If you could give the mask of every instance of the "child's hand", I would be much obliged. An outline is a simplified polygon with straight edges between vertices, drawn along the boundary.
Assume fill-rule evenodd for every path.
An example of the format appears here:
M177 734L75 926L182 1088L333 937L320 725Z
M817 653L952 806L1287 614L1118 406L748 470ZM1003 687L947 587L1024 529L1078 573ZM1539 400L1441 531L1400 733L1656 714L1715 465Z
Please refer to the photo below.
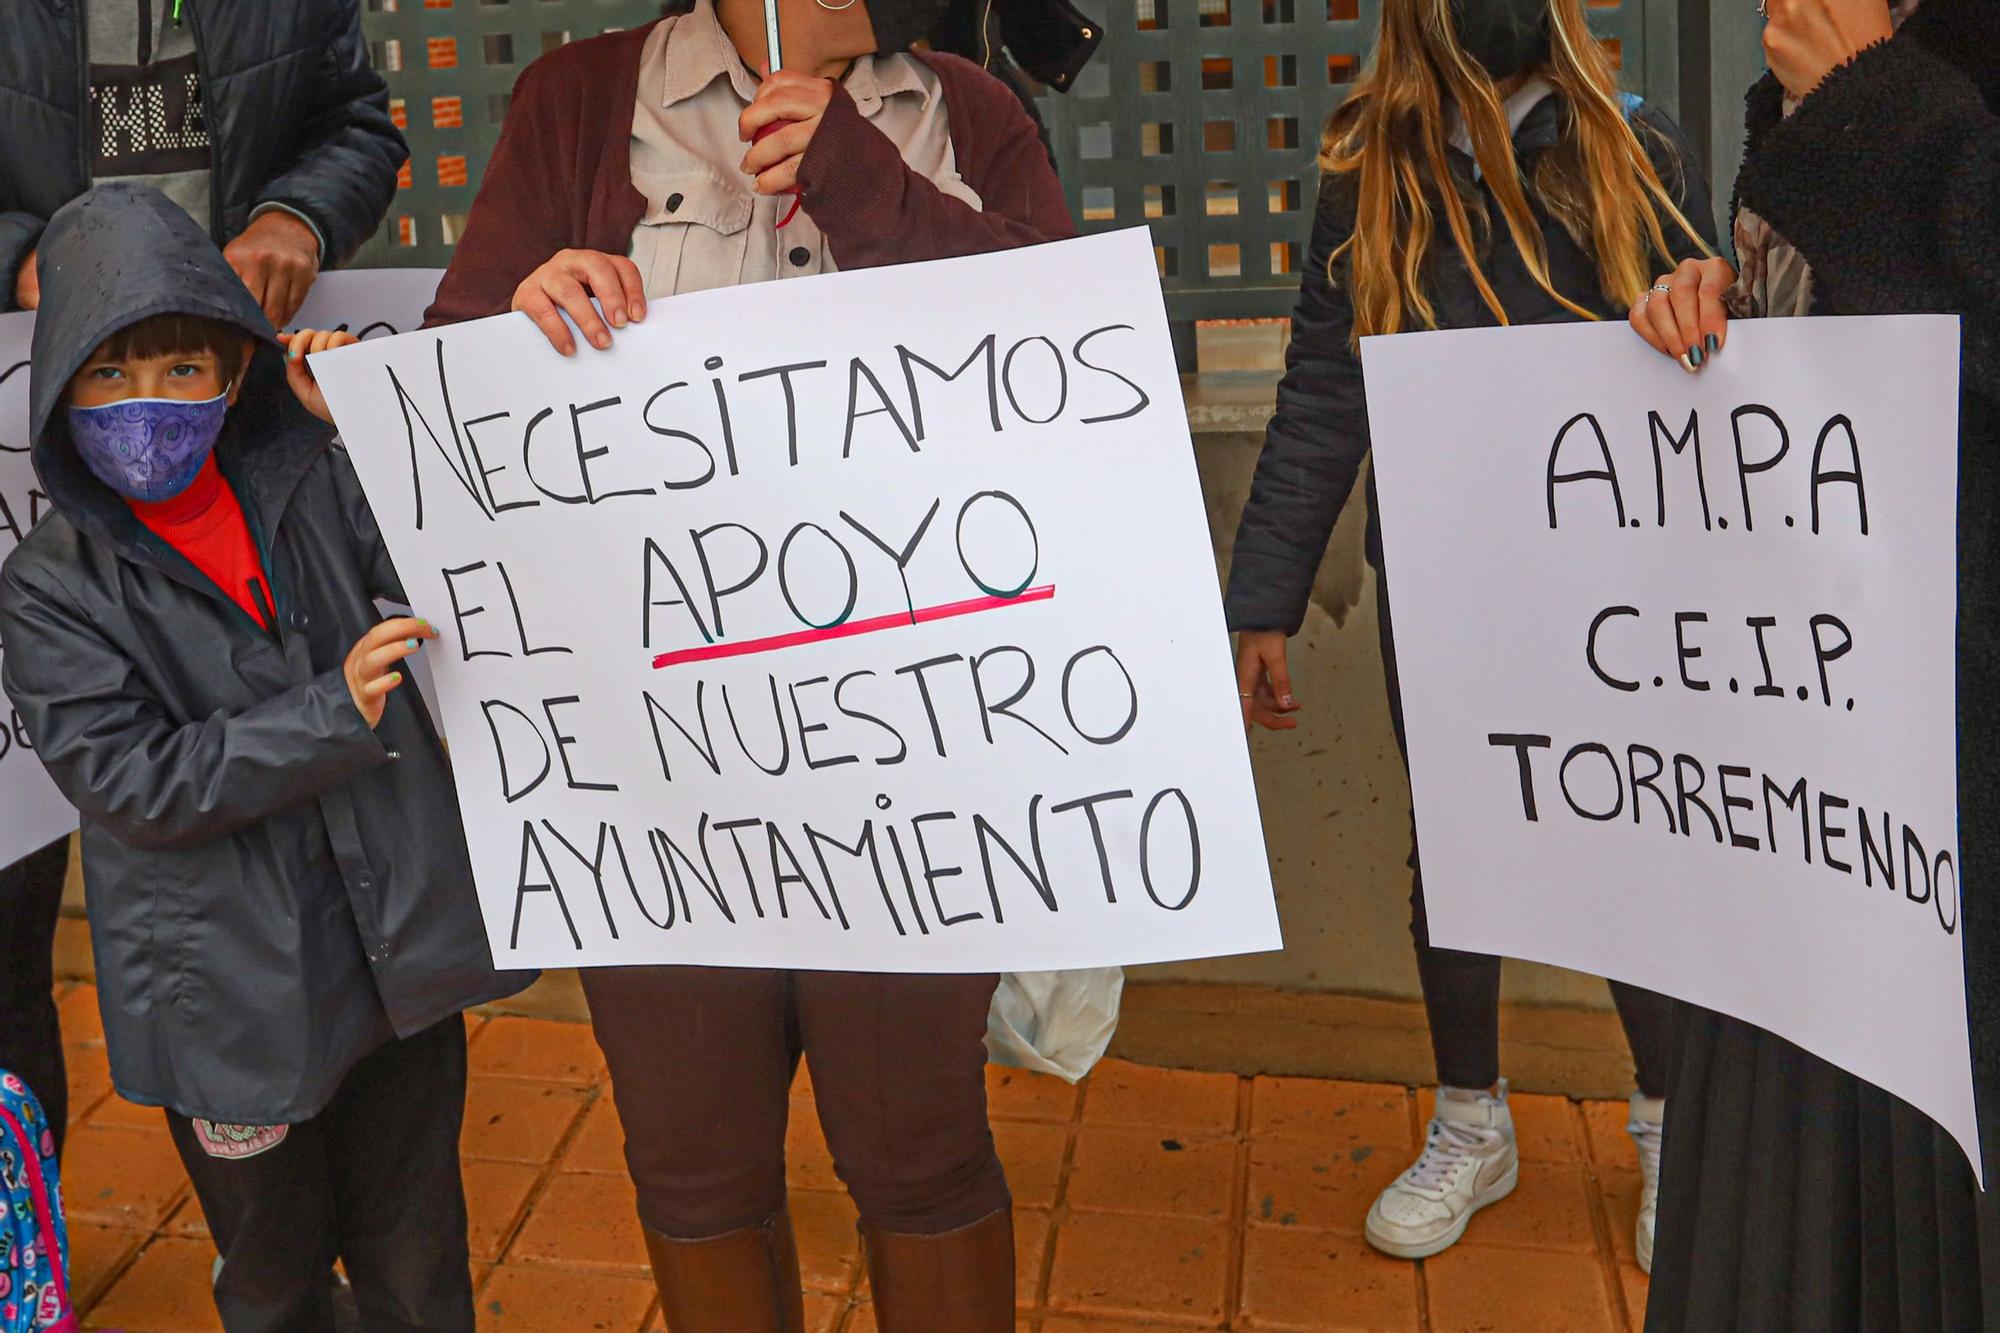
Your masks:
M354 704L371 729L378 726L384 713L387 695L403 682L403 672L391 668L417 651L422 641L437 638L437 631L424 619L399 617L383 621L360 639L347 656L343 670Z
M330 425L333 418L306 360L309 355L356 343L360 340L351 333L344 331L299 329L295 331L278 333L278 341L287 348L286 371L290 387L306 409Z

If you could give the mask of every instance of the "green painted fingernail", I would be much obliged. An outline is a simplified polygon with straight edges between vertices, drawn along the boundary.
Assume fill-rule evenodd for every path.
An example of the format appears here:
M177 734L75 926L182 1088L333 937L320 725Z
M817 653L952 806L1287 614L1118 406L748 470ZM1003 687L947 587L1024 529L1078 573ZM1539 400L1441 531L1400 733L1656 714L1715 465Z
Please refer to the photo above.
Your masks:
M1707 354L1712 357L1719 351L1719 339L1717 335L1711 334L1706 336L1704 344Z
M1688 349L1687 358L1691 366L1698 368L1703 364L1706 358L1706 354L1700 346L1693 346Z

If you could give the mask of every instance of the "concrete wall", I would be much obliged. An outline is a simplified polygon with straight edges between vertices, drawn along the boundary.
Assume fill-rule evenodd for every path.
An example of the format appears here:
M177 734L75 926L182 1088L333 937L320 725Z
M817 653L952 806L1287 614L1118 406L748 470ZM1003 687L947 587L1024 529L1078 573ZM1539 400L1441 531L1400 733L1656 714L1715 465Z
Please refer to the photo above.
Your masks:
M1292 645L1290 664L1302 723L1293 733L1256 732L1251 748L1287 946L1284 953L1137 968L1132 979L1243 983L1404 998L1419 996L1408 926L1409 794L1388 714L1379 648L1374 579L1363 558L1364 498L1357 486L1319 573L1307 621ZM1274 391L1274 375L1207 374L1189 382L1190 414L1219 575L1224 578L1236 523L1248 493ZM1609 1007L1602 981L1539 965L1513 963L1506 969L1505 999L1526 1003Z

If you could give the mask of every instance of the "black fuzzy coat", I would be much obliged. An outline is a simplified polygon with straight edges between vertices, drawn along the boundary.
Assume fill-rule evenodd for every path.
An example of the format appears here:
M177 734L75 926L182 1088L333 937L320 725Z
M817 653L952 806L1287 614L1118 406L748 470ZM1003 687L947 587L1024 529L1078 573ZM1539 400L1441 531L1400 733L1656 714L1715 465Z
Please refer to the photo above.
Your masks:
M1815 314L1960 313L1964 319L1959 509L1958 698L1962 915L1975 1069L1989 1186L2000 1181L2000 902L1985 880L2000 869L2000 6L1995 0L1927 0L1893 40L1863 53L1783 118L1783 90L1769 76L1750 91L1748 150L1735 195L1796 247L1814 271ZM1684 1006L1678 1033L1648 1327L1654 1333L1723 1333L1727 1330L1971 1330L2000 1328L2000 1250L1993 1195L1981 1199L1956 1144L1909 1106L1747 1024ZM1926 1016L1911 1014L1911 1039L1921 1041Z

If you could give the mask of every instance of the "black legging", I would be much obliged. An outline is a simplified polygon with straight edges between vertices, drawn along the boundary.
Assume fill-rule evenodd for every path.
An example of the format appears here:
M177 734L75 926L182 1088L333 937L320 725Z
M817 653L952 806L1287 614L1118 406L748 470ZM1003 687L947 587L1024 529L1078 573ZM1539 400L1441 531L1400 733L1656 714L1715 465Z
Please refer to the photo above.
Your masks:
M39 850L0 871L0 968L0 1068L19 1076L42 1105L54 1131L60 1153L66 1130L68 1104L66 1076L57 1009L53 998L53 945L68 863L67 837Z
M1413 827L1409 864L1412 872L1411 925L1439 1084L1450 1088L1487 1088L1500 1078L1498 1027L1502 960L1494 956L1433 947L1430 943L1418 851ZM1633 1054L1637 1087L1647 1096L1664 1096L1671 1053L1672 1000L1652 991L1612 980L1609 985ZM1378 576L1378 609L1382 651L1393 725L1407 767L1407 747L1385 579Z

